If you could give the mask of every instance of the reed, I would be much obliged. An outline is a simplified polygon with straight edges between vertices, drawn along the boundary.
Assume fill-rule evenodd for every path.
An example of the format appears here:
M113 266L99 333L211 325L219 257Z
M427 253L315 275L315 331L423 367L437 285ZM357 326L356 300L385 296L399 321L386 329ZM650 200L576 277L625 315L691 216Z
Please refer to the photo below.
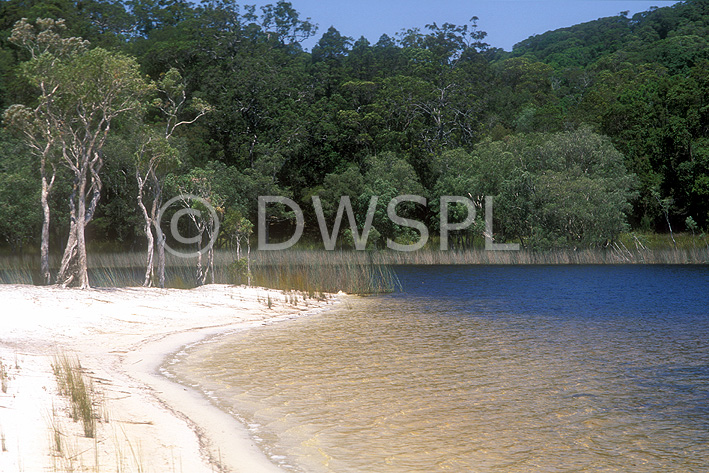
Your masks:
M62 457L65 453L64 444L65 446L64 438L66 436L62 430L59 420L56 415L56 410L54 404L48 417L48 421L50 433L50 440L51 450L55 455L55 462L57 457ZM56 472L56 465L54 469Z
M400 286L392 268L398 265L546 265L591 264L709 264L709 243L704 235L676 235L677 249L668 246L665 235L631 233L622 235L617 241L603 249L564 249L544 251L486 251L481 248L441 251L432 245L415 252L376 251L329 251L313 249L294 249L286 251L252 251L249 264L236 260L233 252L226 250L215 250L214 282L222 284L249 284L290 291L300 291L313 297L317 294L342 291L357 294L372 294L392 292ZM101 287L132 287L142 285L144 274L144 254L140 252L89 253L89 275L92 286ZM0 258L0 283L30 284L37 279L36 258L5 255ZM174 288L192 288L196 286L197 275L195 259L181 258L168 253L166 263L166 286Z
M124 445L128 447L130 454L131 463L134 469L138 473L145 473L144 461L144 457L140 443L134 446L122 425L120 426L124 441ZM132 469L126 470L124 463L123 465L125 452L120 446L120 442L117 436L114 434L117 451L116 452L118 460L118 466L117 468L118 472L128 471L132 471ZM174 472L174 465L173 470Z
M628 248L620 243L606 249L569 250L553 250L541 252L527 251L517 251L513 252L474 250L452 251L424 250L409 253L397 252L377 252L372 257L373 263L380 265L519 265L564 265L617 264L709 264L709 248L687 249L666 249L656 250Z
M301 291L313 297L318 294L342 291L350 293L367 294L392 292L399 284L390 268L373 263L371 253L312 251L252 252L250 275L243 271L234 271L234 252L219 249L215 254L214 281L223 284L247 284L250 276L251 284L289 291ZM138 286L142 284L144 274L142 253L96 253L89 256L89 272L91 284L100 287L121 287ZM177 288L191 288L196 286L196 266L194 260L170 255L166 262L166 272L167 286Z
M83 455L87 450L81 447L77 438L68 432L62 425L61 421L57 416L53 406L49 419L50 434L49 436L51 456L53 461L52 472L64 472L93 471L84 464ZM98 467L92 470L98 472Z
M0 258L0 284L34 284L35 278L39 278L39 257L31 256L5 255Z
M399 282L391 268L386 265L374 263L372 253L364 252L333 252L313 250L299 250L301 251L255 252L252 264L253 280L256 285L292 291L301 291L312 297L319 295L341 291L356 294L377 294L391 292L399 288Z

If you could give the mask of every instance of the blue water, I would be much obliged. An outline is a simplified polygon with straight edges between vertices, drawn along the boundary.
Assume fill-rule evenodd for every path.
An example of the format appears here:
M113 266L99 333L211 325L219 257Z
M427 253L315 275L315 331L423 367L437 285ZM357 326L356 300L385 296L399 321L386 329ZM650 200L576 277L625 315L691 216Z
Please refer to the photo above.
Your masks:
M581 265L577 266L403 266L395 268L402 285L402 292L390 297L408 299L418 304L426 304L444 299L451 304L453 313L465 313L475 316L490 316L502 314L515 314L520 317L545 315L562 317L625 318L642 318L644 323L659 323L663 320L674 328L702 322L705 329L709 312L709 266L657 265L653 266L607 265Z
M211 394L219 406L247 422L258 444L285 470L307 473L428 473L439 471L494 473L526 472L709 472L709 266L409 266L395 267L403 291L389 295L346 299L338 309L244 332L194 348L175 368L179 377Z
M410 266L397 268L396 272L402 284L402 291L387 297L415 305L421 313L434 313L439 317L475 319L488 318L523 331L529 337L568 346L568 356L582 356L585 364L598 366L611 378L623 378L627 383L623 392L602 394L608 401L608 410L627 410L638 416L637 422L648 422L647 428L656 422L667 421L668 425L658 424L659 428L685 430L687 445L698 444L708 446L709 436L709 266L668 265L646 266L617 265L585 265L577 266ZM602 351L588 351L593 347L603 347ZM678 449L679 444L667 448Z

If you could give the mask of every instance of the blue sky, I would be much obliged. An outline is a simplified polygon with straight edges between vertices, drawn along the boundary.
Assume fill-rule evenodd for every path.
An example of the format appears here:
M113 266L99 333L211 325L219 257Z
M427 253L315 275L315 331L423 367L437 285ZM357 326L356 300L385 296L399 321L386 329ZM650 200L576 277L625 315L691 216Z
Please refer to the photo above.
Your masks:
M466 24L472 16L479 16L478 27L489 34L486 40L490 45L510 51L514 44L532 35L602 17L613 16L628 9L632 14L646 10L653 6L664 7L679 1L608 0L410 0L290 0L302 18L309 17L320 26L316 37L303 44L309 50L330 26L334 26L344 35L358 38L363 35L374 44L383 33L392 36L403 28L422 27L431 22L443 23ZM262 5L270 3L276 4L276 0L255 2L247 0L239 3Z

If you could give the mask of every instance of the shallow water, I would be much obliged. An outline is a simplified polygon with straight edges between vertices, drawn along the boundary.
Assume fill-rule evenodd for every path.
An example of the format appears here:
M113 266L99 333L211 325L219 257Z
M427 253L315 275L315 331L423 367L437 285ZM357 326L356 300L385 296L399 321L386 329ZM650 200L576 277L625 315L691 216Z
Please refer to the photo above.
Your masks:
M672 266L436 267L397 268L405 293L357 299L330 312L222 337L194 346L169 369L185 382L198 385L226 410L243 420L266 452L286 470L305 472L416 472L709 471L709 268Z

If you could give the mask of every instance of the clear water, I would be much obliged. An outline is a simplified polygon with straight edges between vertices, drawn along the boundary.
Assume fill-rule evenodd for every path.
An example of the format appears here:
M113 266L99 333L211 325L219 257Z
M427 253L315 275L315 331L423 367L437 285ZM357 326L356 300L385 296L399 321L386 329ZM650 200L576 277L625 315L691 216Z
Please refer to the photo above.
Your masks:
M198 385L226 410L243 420L266 452L286 470L304 472L590 472L625 471L642 472L709 472L709 266L541 266L537 267L427 266L397 268L405 292L387 296L355 299L336 310L220 338L193 347L171 370L185 382Z

